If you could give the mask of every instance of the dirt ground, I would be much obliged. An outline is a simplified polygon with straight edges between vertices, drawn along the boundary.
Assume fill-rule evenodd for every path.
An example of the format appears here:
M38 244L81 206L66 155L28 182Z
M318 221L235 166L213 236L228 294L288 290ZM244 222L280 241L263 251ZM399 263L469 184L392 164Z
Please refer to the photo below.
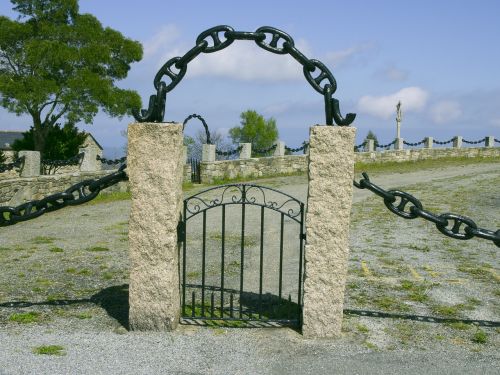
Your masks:
M351 223L351 245L342 342L370 350L383 352L403 348L425 350L452 347L496 356L500 341L500 267L497 247L487 240L475 239L460 241L444 237L432 223L420 219L406 220L388 212L380 198L367 191L355 189ZM127 256L129 200L67 208L31 221L0 229L0 330L13 334L21 333L25 327L72 332L108 332L125 333L127 324L127 304L128 260ZM480 163L472 165L438 168L401 173L370 173L372 181L387 189L402 189L419 198L426 209L436 213L452 212L470 217L482 228L496 230L500 227L500 166L496 163ZM259 184L281 190L305 202L307 193L306 176L295 176L255 181ZM211 241L217 241L218 225L210 224L208 231ZM248 236L253 242L250 247L258 247L257 233L249 232ZM236 249L239 238L237 233L231 233L230 238ZM250 259L246 267L254 267L256 260ZM277 244L278 231L274 230L274 240ZM191 196L196 189L185 193Z

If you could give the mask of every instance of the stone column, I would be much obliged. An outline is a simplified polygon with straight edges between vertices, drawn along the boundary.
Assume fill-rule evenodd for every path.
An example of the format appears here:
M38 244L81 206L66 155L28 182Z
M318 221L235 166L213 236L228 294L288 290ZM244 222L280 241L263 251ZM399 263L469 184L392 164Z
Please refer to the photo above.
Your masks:
M184 159L183 150L183 137L182 124L174 123L135 123L128 126L128 144L127 173L129 177L131 196L131 209L129 227L130 282L129 287L129 321L131 330L174 330L179 321L180 315L179 270L177 227L181 217L183 197L182 188Z
M396 138L396 143L394 145L395 150L403 150L404 146L404 139L402 138Z
M352 127L326 126L312 126L310 132L309 179L306 225L305 269L303 307L303 335L308 338L333 337L340 335L342 325L344 294L347 272L347 264L349 249L349 230L354 171L354 152L353 148L356 129Z
M40 175L40 152L36 151L19 151L19 157L24 157L23 167L20 173L20 177L35 177Z
M433 137L427 137L426 136L425 141L424 147L429 149L432 148L433 148Z
M203 144L202 147L202 161L205 162L214 162L215 160L215 156L216 146L211 144Z
M456 136L453 141L453 147L456 148L461 148L462 146L462 142L463 138L460 136Z
M102 169L102 164L100 160L97 160L97 156L98 154L97 149L88 147L84 148L79 148L79 153L84 153L84 154L80 167L80 171L97 171Z
M375 144L373 139L368 139L367 141L367 145L365 146L368 153L369 152L374 152L375 150Z
M285 142L281 141L277 141L276 148L275 148L273 156L277 157L281 156L285 156Z
M487 136L485 142L485 147L494 147L495 143L495 137L493 136Z
M251 148L252 144L250 143L239 143L239 147L241 147L241 150L239 155L239 159L250 159L251 157Z

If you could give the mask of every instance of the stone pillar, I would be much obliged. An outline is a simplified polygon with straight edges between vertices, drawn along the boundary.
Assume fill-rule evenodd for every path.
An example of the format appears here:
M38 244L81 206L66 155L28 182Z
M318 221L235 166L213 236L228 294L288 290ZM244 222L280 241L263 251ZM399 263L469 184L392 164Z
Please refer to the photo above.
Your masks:
M463 138L460 136L456 136L453 141L453 147L456 148L461 148L462 146L462 142Z
M349 246L349 230L354 171L354 144L356 129L352 127L326 126L312 126L310 130L309 179L306 220L305 274L304 278L303 321L302 334L308 338L333 337L340 335L343 315L344 290L346 281Z
M241 150L239 155L239 159L250 159L251 157L251 143L239 143L239 147L241 147Z
M281 141L277 141L273 156L277 157L281 156L285 156L285 142Z
M40 152L36 151L19 151L19 157L24 157L23 167L20 173L20 177L35 177L40 175Z
M85 147L87 148L79 148L79 153L84 153L84 154L80 167L80 171L97 171L102 169L102 164L100 160L97 160L97 157L98 153L97 149L89 147Z
M367 141L367 145L365 146L366 148L364 149L368 151L366 152L374 152L375 150L375 144L373 139L368 139Z
M203 144L202 147L202 161L205 162L213 162L215 161L216 147L215 145L209 144Z
M427 137L426 136L425 141L424 147L429 149L432 148L433 148L433 137Z
M395 150L403 150L404 146L404 139L402 138L396 138L396 141L394 145Z
M487 136L485 140L485 147L494 147L495 143L495 137L493 136Z
M127 165L131 194L131 209L129 225L129 247L130 269L129 300L129 321L131 330L174 330L179 321L180 315L179 270L177 227L181 217L183 197L182 187L184 159L183 150L183 124L173 123L135 123L128 126L128 150Z

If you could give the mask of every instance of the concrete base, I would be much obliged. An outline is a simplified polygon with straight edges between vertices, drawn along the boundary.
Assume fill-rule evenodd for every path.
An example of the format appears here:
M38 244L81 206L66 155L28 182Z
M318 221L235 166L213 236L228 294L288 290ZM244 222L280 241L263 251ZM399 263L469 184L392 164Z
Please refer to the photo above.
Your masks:
M306 217L305 274L304 283L303 316L302 334L308 338L334 337L340 335L343 313L344 292L347 274L347 262L349 250L349 230L354 171L354 153L353 148L356 129L351 127L325 126L315 126L310 128L309 179L308 199Z
M130 279L129 292L129 321L131 330L172 330L176 328L180 317L179 269L177 227L181 216L183 195L182 188L184 156L182 124L136 123L129 126L128 131L129 143L128 148L127 169L132 197L129 230Z

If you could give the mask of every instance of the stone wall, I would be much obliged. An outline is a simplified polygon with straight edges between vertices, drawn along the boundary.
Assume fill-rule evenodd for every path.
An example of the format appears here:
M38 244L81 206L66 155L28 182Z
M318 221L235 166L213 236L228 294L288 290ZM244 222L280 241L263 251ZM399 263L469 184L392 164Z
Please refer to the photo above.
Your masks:
M0 181L0 206L16 206L30 200L40 199L48 195L61 192L68 188L72 185L87 179L93 179L101 177L113 171L99 171L97 172L84 172L50 175L44 175L33 177L6 179ZM128 191L128 182L121 182L106 189L105 192Z
M201 162L201 183L210 183L215 180L232 179L242 177L260 177L290 174L305 172L307 169L307 155L288 155L290 156L268 157L243 159L209 162Z
M500 157L500 147L485 147L475 148L471 147L469 148L430 148L413 149L397 150L355 153L355 161L358 162L368 163L379 162L395 162L414 161L430 159L436 159L448 157Z
M304 173L307 171L308 159L308 155L287 155L289 156L254 158L209 162L201 162L201 179L202 183L211 183L215 180L230 179L245 177L261 177L299 173ZM395 150L368 152L355 152L355 162L371 163L382 162L396 162L413 161L429 159L436 159L448 157L500 157L500 147L488 147L474 148L436 148L428 149L424 148L418 149Z

